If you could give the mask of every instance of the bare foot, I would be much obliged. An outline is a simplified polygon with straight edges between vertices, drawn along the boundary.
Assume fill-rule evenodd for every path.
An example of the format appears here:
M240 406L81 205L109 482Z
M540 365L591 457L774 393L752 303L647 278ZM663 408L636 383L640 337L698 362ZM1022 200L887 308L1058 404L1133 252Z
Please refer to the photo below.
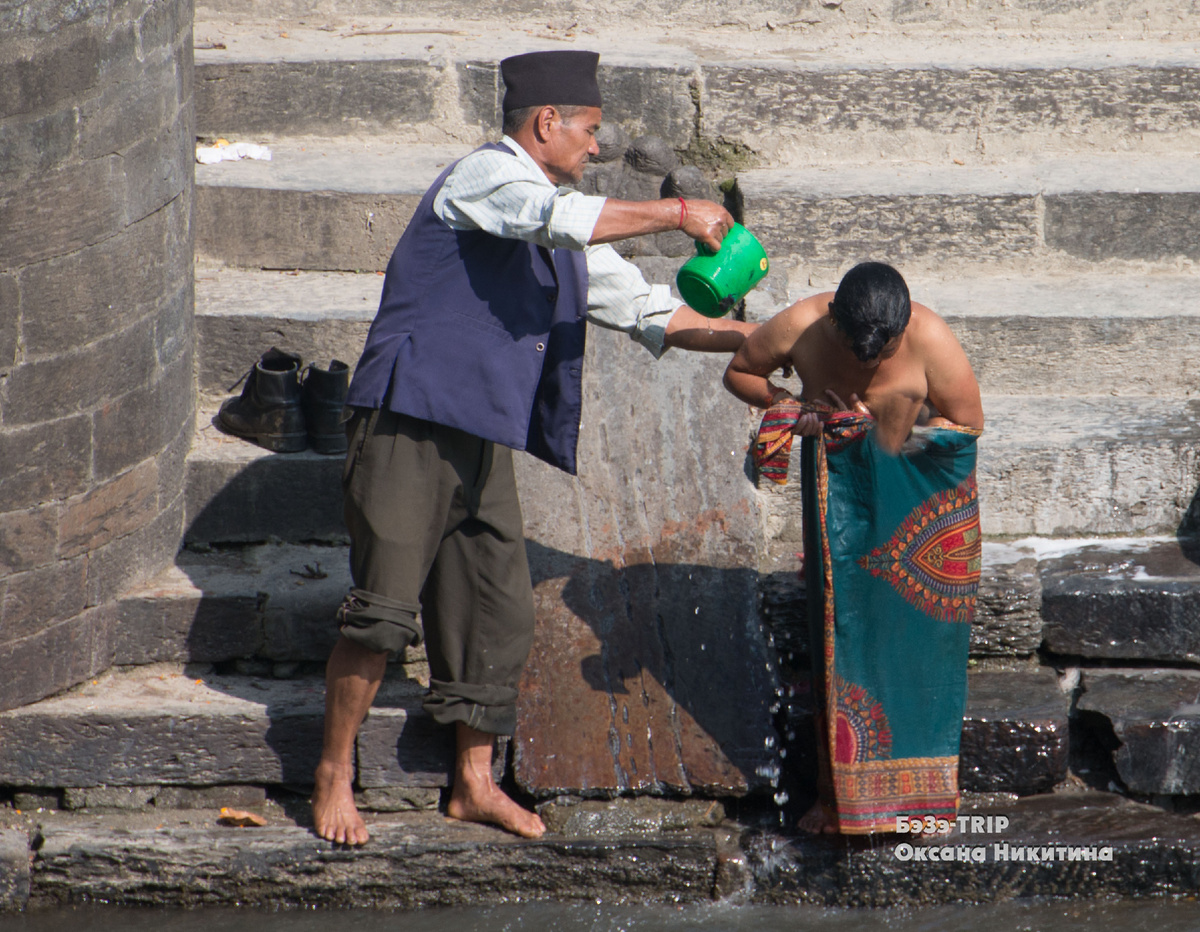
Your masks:
M447 815L457 820L495 824L517 835L528 838L538 838L546 832L545 824L537 814L522 807L513 800L489 778L480 785L470 786L466 780L456 780L447 809Z
M799 831L815 834L835 834L839 831L836 818L830 810L818 800L797 822L797 827Z
M315 786L312 798L312 805L315 830L320 837L340 844L363 845L369 840L369 832L355 805L351 782L354 771L322 760L315 773Z

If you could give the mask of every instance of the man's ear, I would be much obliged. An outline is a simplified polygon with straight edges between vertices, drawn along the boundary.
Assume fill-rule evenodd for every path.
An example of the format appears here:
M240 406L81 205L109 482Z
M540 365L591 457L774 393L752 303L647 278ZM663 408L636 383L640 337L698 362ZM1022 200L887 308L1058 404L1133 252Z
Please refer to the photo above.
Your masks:
M548 105L539 109L534 118L534 124L533 126L535 138L540 142L547 142L550 135L550 127L558 117L557 110L552 106Z

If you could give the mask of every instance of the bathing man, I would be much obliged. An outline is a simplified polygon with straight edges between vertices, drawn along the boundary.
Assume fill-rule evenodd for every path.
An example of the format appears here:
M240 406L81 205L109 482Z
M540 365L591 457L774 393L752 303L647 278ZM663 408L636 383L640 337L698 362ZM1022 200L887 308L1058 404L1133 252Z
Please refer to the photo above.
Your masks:
M328 663L324 751L316 772L313 811L317 834L332 841L362 845L370 836L352 798L355 735L380 685L388 656L425 639L432 681L424 707L437 722L456 728L454 784L446 812L455 819L495 823L524 837L538 837L545 829L539 817L515 803L492 781L493 736L513 734L518 682L533 640L534 606L510 450L524 450L570 473L575 473L586 321L626 332L656 357L669 347L733 353L755 326L732 320L710 320L672 299L667 285L650 285L607 244L628 237L678 229L716 249L734 220L715 202L674 199L634 202L586 196L563 187L580 181L602 119L596 52L558 51L519 55L500 62L505 85L503 139L480 148L447 169L425 195L397 246L386 272L381 301L348 395L351 417L344 489L354 588L339 611L340 638Z
M897 815L935 815L953 823L958 801L958 755L966 693L967 654L982 555L975 477L975 443L984 422L979 389L966 355L944 321L926 307L911 302L905 281L895 269L881 263L863 263L848 271L835 292L819 294L788 307L749 336L728 367L724 383L738 398L767 410L755 452L763 475L785 482L791 432L803 437L804 562L818 727L818 801L799 823L805 831L859 834L894 831ZM799 399L768 381L773 370L790 365L803 384ZM916 430L919 414L935 409Z

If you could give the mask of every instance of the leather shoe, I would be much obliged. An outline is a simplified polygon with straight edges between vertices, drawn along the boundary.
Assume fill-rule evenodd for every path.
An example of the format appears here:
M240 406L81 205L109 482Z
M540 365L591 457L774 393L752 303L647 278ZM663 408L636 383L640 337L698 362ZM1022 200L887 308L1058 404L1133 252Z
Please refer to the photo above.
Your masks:
M300 357L271 347L247 374L241 395L224 401L218 413L218 425L228 433L250 440L271 451L285 453L303 451L306 445L305 421L301 402Z
M303 382L302 403L309 444L314 451L323 454L344 454L347 449L347 439L342 417L350 381L350 370L347 364L339 360L333 359L327 371L312 363L307 369Z

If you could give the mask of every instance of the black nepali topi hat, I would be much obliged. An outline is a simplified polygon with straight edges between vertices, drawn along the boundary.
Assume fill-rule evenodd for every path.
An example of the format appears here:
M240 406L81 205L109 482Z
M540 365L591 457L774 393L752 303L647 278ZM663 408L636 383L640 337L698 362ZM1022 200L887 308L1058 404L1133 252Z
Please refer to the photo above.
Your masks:
M602 106L596 75L599 53L579 50L557 50L522 54L501 60L500 66L506 89L502 109L507 112L533 106L555 105L570 106Z

